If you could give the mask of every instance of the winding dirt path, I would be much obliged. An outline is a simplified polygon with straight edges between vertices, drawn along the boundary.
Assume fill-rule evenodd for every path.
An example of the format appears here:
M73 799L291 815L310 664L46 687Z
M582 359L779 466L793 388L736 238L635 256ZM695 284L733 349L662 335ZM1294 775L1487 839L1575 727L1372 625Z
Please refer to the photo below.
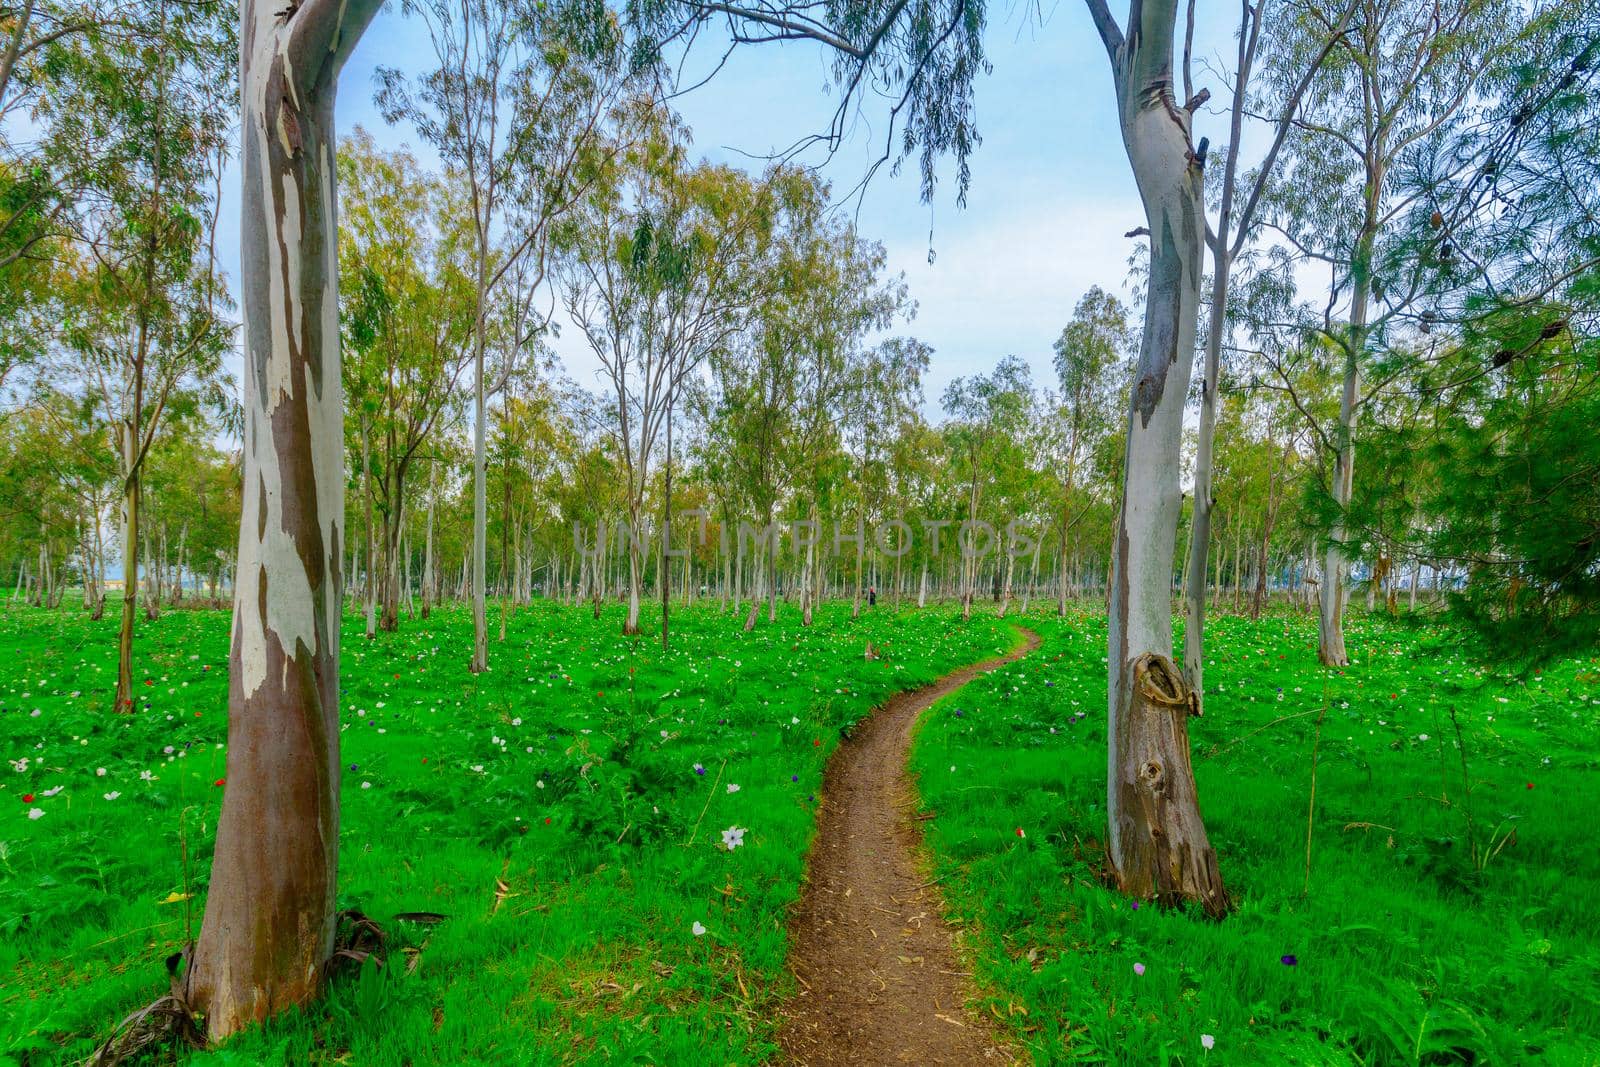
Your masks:
M1040 646L1036 633L1017 627L1025 642L1005 655L959 669L926 686L895 695L860 724L832 755L825 774L816 839L808 860L807 878L790 926L791 964L801 990L785 1007L778 1039L788 1061L806 1067L845 1065L958 1065L1015 1062L1015 1055L997 1040L988 1020L966 1010L973 991L969 975L961 972L937 887L930 885L916 857L921 834L912 816L917 797L906 768L910 742L919 713L977 676L1020 658Z

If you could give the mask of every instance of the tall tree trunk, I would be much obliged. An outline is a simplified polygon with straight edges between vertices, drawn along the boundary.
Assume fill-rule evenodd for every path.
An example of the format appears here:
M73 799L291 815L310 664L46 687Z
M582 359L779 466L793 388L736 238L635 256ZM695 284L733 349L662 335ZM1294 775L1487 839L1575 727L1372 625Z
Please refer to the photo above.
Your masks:
M717 553L721 557L722 571L722 584L718 594L719 600L719 610L725 613L728 608L730 587L732 583L731 558L727 543L730 511L725 501L722 507L722 520L717 545Z
M962 613L963 622L970 619L977 577L977 555L974 547L970 542L965 546L960 546L960 536L958 533L958 545L961 549ZM977 467L975 459L973 465L973 478L968 496L969 509L967 530L976 533L978 498Z
M474 628L474 647L469 669L473 674L487 670L486 566L486 501L485 388L484 375L486 314L485 297L487 262L487 251L484 241L480 239L477 319L474 340L474 362L475 368L473 482L472 560L471 591Z
M1027 615L1033 594L1038 572L1038 565L1042 543L1042 539L1036 539L1034 549L1031 560L1028 581L1024 589L1024 593L1020 611L1023 616Z
M1203 699L1203 645L1207 584L1207 557L1211 533L1211 518L1215 503L1213 480L1213 459L1221 349L1226 326L1229 275L1232 263L1225 244L1230 232L1234 174L1232 166L1226 171L1218 222L1218 241L1212 246L1213 264L1210 316L1202 380L1191 529L1185 569L1184 634L1184 677L1199 706ZM1230 159L1237 151L1230 145ZM1236 123L1234 141L1238 139Z
M779 541L778 537L772 537L767 553L768 562L767 581L768 623L776 622L777 608L777 572L779 549ZM766 529L771 529L771 508L768 507L766 517Z
M147 530L144 536L145 550L145 571L147 576L145 602L145 619L152 621L159 617L165 579L166 544L164 522L154 536ZM41 571L48 578L48 568ZM154 545L159 545L159 551L153 551Z
M1332 495L1340 514L1332 527L1324 554L1319 617L1319 659L1324 665L1339 667L1348 663L1343 631L1343 616L1346 599L1347 563L1342 543L1346 535L1342 510L1348 506L1352 494L1353 478L1355 401L1360 379L1359 361L1352 351L1347 356L1337 433ZM1364 310L1365 295L1358 286L1357 296ZM1356 330L1352 322L1352 338Z
M597 620L600 618L605 590L604 584L607 555L607 547L604 520L602 516L597 519L595 553L590 562L590 586L592 605L592 617Z
M51 607L52 581L53 570L50 559L48 534L41 523L40 534L41 538L39 547L38 564L40 578L39 599L39 605L43 607Z
M1234 521L1234 541L1232 553L1234 563L1231 595L1232 593L1233 610L1236 614L1240 609L1241 598L1243 585L1243 563L1244 559L1243 544L1243 527L1241 522Z
M763 547L758 543L756 555L752 560L751 580L752 584L751 599L748 613L743 624L743 631L747 633L753 631L758 621L763 587L766 572L763 563Z
M509 471L503 477L504 486L499 588L501 604L498 640L502 643L506 640L508 621L511 605L517 594L521 579L520 569L521 557L520 541L521 533L520 523L513 525ZM519 542L514 546L508 543L513 529Z
M421 583L422 587L421 617L425 620L429 617L435 592L435 560L434 537L435 493L435 465L430 462L429 479L429 490L426 517L425 546Z
M643 562L639 534L642 527L640 509L635 505L632 510L632 520L631 531L628 539L629 591L628 612L624 622L623 631L624 635L638 635L640 628L640 616L643 581Z
M363 581L363 588L365 607L365 637L372 640L376 634L376 599L377 595L376 574L378 567L375 557L376 539L374 535L374 506L371 482L370 451L370 426L364 417L361 428L362 489L364 500L364 552L366 569Z
M379 628L386 632L396 632L400 605L401 545L404 522L404 469L396 462L389 478L388 508L384 517L384 578L380 601Z
M663 513L660 562L660 588L662 609L661 642L663 650L669 649L670 640L670 579L672 499L672 458L673 398L669 389L666 410L666 428Z
M139 589L138 554L138 538L140 495L140 473L135 463L137 444L133 428L125 423L122 428L123 463L125 474L123 488L122 527L123 596L118 643L118 679L114 706L117 711L127 713L133 711L131 668L131 659Z
M1343 632L1343 614L1346 601L1347 565L1343 544L1347 535L1345 517L1353 492L1354 432L1360 388L1372 279L1372 264L1377 230L1383 173L1380 167L1368 176L1363 227L1357 238L1351 265L1352 300L1345 354L1345 370L1334 442L1336 451L1331 492L1337 512L1324 555L1319 622L1319 659L1324 665L1339 667L1349 664Z
M1000 598L997 615L1002 618L1006 617L1012 594L1012 585L1014 570L1014 557L1008 544L1005 549L1006 557L1003 574Z
M242 166L241 285L245 325L243 497L231 651L226 779L202 929L185 979L190 1006L203 1013L208 1034L216 1040L315 997L334 942L339 826L339 652L344 514L343 405L339 360L333 108L337 72L378 8L378 0L305 0L296 8L254 0L241 6Z
M83 605L86 610L93 609L94 587L91 575L92 560L89 541L80 515L75 521L75 532L81 561Z
M187 522L180 529L178 551L175 563L176 571L171 594L171 602L174 607L181 605L183 595L186 564Z
M1251 620L1259 620L1267 599L1269 559L1271 535L1273 522L1270 514L1264 523L1264 528L1260 543L1256 580L1250 611Z
M1135 22L1125 39L1100 0L1092 0L1091 10L1111 58L1123 138L1145 209L1151 242L1144 324L1127 425L1123 491L1108 579L1108 797L1110 869L1122 890L1136 899L1155 898L1164 902L1199 901L1208 913L1222 915L1230 905L1199 809L1188 744L1188 717L1197 709L1195 697L1172 659L1171 583L1181 498L1179 483L1183 413L1191 372L1203 262L1203 161L1189 143L1189 112L1173 100L1172 65L1177 0L1149 0L1131 5Z
M93 562L93 577L95 588L95 597L91 613L91 620L98 621L103 617L106 596L105 583L105 550L101 522L101 509L99 501L95 500L93 506L92 526Z
M1058 581L1059 585L1057 610L1058 616L1062 618L1066 617L1069 594L1069 589L1067 563L1067 550L1068 520L1064 509L1062 517L1058 545Z
M858 523L856 531L856 548L854 574L854 587L852 611L851 619L859 619L861 611L863 584L863 558L865 533L864 528L864 506L862 512L858 513Z
M1257 581L1251 612L1251 620L1258 620L1265 606L1268 593L1268 575L1271 540L1281 502L1282 492L1280 476L1289 459L1293 444L1286 444L1270 472L1260 547Z
M820 536L820 525L815 495L813 496L810 511L810 535L807 545L802 580L801 600L802 616L802 625L809 627L813 622L813 582L816 577L816 543Z
M512 511L512 493L509 454L503 466L502 523L499 560L500 571L498 584L501 602L499 633L498 640L503 643L506 638L507 624L510 606L514 593L516 579L510 538L515 522ZM520 538L520 525L514 527ZM515 555L520 557L520 545Z
M412 561L413 546L409 533L402 532L400 557L401 567L399 574L400 591L403 596L408 618L416 618L416 610L414 602L410 568Z

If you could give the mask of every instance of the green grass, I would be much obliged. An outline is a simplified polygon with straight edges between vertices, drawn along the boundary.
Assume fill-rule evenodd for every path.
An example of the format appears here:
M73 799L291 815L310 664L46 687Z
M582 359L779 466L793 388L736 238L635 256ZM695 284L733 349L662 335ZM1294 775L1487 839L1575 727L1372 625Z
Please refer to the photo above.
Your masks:
M1348 624L1353 665L1328 675L1315 662L1315 623L1307 618L1217 619L1208 629L1207 716L1190 724L1202 808L1238 911L1223 922L1131 904L1102 888L1106 756L1104 620L1094 615L1038 621L1042 650L940 703L925 718L914 754L936 870L992 1009L1041 1063L1222 1064L1600 1063L1600 856L1593 845L1600 721L1600 659L1573 660L1527 677L1484 669L1456 635L1436 627L1357 617ZM1326 683L1309 892L1303 892L1312 741ZM1473 862L1473 841L1484 853L1516 833L1488 862ZM1465 746L1468 799L1452 708Z
M935 868L990 1007L1042 1063L1600 1063L1600 860L1592 843L1600 728L1600 660L1569 661L1527 678L1487 670L1450 630L1356 618L1349 626L1354 665L1327 680L1310 893L1302 896L1311 741L1325 692L1310 619L1216 620L1209 630L1208 715L1192 725L1202 805L1239 911L1222 923L1130 904L1099 886L1105 767L1103 618L1033 614L1044 647L933 708L915 748ZM1014 632L985 613L963 628L950 608L848 619L848 605L827 605L808 631L792 610L750 636L710 605L678 613L674 651L617 636L620 615L542 605L515 613L487 677L466 672L470 616L451 609L368 643L347 618L341 898L391 927L390 967L342 976L321 1003L188 1064L757 1063L772 1055L776 1007L793 990L785 971L785 910L798 894L823 762L844 728L886 695L1011 646ZM174 611L139 629L137 715L110 713L114 628L71 611L0 609L0 828L0 1064L74 1063L122 1016L163 991L163 961L199 924L222 778L228 615ZM1468 808L1479 843L1517 836L1482 867L1471 860ZM450 919L432 929L388 920L400 911L443 911ZM1473 790L1468 804L1450 708L1457 710ZM743 848L723 849L722 830L747 827ZM864 660L867 639L888 658Z
M677 613L674 650L617 636L622 616L540 605L514 614L506 643L491 645L492 673L475 680L467 671L471 616L451 609L366 643L356 616L346 617L340 899L381 921L406 910L447 913L437 928L392 923L391 967L340 980L324 1003L189 1062L303 1064L755 1063L772 1053L776 1005L786 993L784 913L799 891L823 762L844 728L889 694L1010 646L1013 632L990 618L960 628L948 612L896 615L880 610L852 623L847 606L828 605L808 631L793 612L747 636L712 607ZM139 712L113 716L114 628L71 611L0 610L0 755L27 768L0 767L0 1064L79 1061L122 1015L164 991L163 959L199 924L224 771L227 614L173 611L138 630ZM742 848L723 849L722 830L747 827ZM868 639L886 658L864 659Z

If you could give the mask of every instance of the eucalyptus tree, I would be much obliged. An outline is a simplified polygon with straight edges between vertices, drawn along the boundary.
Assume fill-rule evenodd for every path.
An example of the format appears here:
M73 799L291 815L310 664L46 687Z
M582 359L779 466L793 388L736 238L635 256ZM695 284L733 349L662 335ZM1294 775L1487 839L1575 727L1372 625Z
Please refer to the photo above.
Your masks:
M544 277L551 234L558 221L578 202L599 172L592 154L603 146L610 111L632 75L618 20L602 0L406 0L402 10L424 21L437 65L411 83L395 68L381 70L378 100L389 121L410 120L466 188L473 240L474 488L472 584L474 625L473 673L487 669L485 440L487 396L495 391L484 372L494 304L513 272L531 270L524 292L534 291ZM526 324L522 324L505 349L506 369L517 358Z
M812 180L799 172L778 167L759 180L728 167L688 163L681 130L650 101L638 101L633 117L632 144L615 160L609 177L595 184L574 220L570 249L562 260L563 303L600 363L614 403L616 448L624 469L629 568L629 609L622 632L637 633L649 521L645 507L646 488L668 424L689 380L706 359L730 346L770 291L767 265L773 232L790 198L807 196Z
M1325 543L1320 591L1319 658L1329 666L1348 663L1343 631L1348 559L1343 513L1352 498L1357 424L1364 405L1389 382L1386 372L1366 383L1375 351L1405 342L1403 326L1428 286L1428 274L1397 237L1397 223L1415 210L1418 188L1401 180L1479 103L1474 95L1481 74L1493 61L1516 17L1504 0L1471 0L1442 9L1424 0L1360 0L1304 93L1291 137L1285 142L1281 177L1269 208L1269 222L1283 242L1281 258L1326 264L1332 275L1328 297L1300 310L1300 321L1331 339L1342 358L1343 378L1339 415L1325 438L1333 451L1329 495L1333 516ZM1308 55L1322 51L1332 29L1328 14L1316 5L1290 0L1277 11L1262 69L1271 93L1283 96L1287 86L1299 86Z
M578 557L577 596L590 600L594 616L598 619L606 589L607 537L619 508L616 490L618 482L616 467L609 445L614 438L602 429L603 417L596 411L605 409L603 402L581 391L569 388L561 399L568 412L562 421L567 442L562 451L565 474L554 486L555 503Z
M1072 318L1052 346L1059 393L1050 398L1055 408L1057 438L1050 450L1060 471L1060 509L1055 518L1058 536L1058 615L1065 617L1069 592L1066 571L1070 534L1089 512L1090 502L1085 497L1084 474L1093 472L1092 460L1097 447L1112 431L1116 412L1129 378L1128 355L1134 343L1124 306L1116 297L1097 287L1091 287L1077 303Z
M733 608L737 614L747 587L752 601L742 627L748 633L757 625L763 593L769 594L769 610L776 610L771 594L777 544L773 522L775 510L787 487L791 472L799 399L798 351L786 343L775 316L761 315L756 326L725 351L714 354L711 363L714 391L708 390L705 405L710 438L722 444L707 453L715 468L724 474L722 547L731 553ZM762 524L751 539L742 506ZM746 581L746 542L755 549Z
M768 408L765 413L776 420L763 430L777 430L777 445L769 471L775 475L774 498L786 488L793 492L796 514L804 506L806 519L791 526L793 550L802 555L799 581L802 625L812 625L815 601L819 600L824 568L817 563L825 509L831 510L845 497L845 461L841 455L847 406L860 332L854 326L862 320L840 310L843 304L855 307L854 293L844 292L843 279L859 266L858 243L853 231L836 230L830 235L811 232L816 239L795 241L783 248L777 268L782 278L773 299L763 308L757 341L747 352L757 358L781 360L787 367L785 389L772 397L788 401L790 410ZM769 549L769 564L775 564L775 546ZM736 441L735 448L750 448L749 442ZM858 567L861 539L857 535Z
M1351 498L1342 513L1345 521L1346 544L1358 548L1362 558L1370 561L1365 581L1366 609L1371 614L1381 601L1391 612L1395 610L1394 594L1399 576L1399 562L1415 532L1426 525L1421 507L1426 483L1436 476L1430 461L1427 427L1437 421L1430 405L1418 405L1408 389L1382 391L1367 402L1360 425L1364 438L1373 440L1376 463L1353 488Z
M1038 526L1047 495L1046 479L1048 459L1035 449L1042 412L1037 398L1031 390L1024 396L1025 412L1020 424L1002 439L995 462L992 490L987 514L992 517L996 532L995 596L998 616L1005 617L1013 605L1019 558L1029 557L1035 566L1042 546ZM1023 598L1025 604L1029 598L1025 591Z
M727 471L732 488L760 520L751 563L751 604L743 626L746 633L756 626L764 594L770 620L776 618L776 570L783 526L774 513L786 496L806 513L805 524L791 526L793 547L802 562L801 591L802 623L810 626L821 569L816 566L821 528L819 510L842 492L839 424L855 337L852 330L836 330L841 296L838 284L855 256L847 254L836 264L832 237L854 242L854 233L832 225L824 213L825 189L815 185L799 218L779 235L771 252L770 296L747 329L712 359L707 422L711 435L725 438L727 452L712 454L717 465ZM746 516L727 513L725 526L735 541L735 585L741 587L747 534ZM735 588L736 610L743 592Z
M927 602L929 571L935 560L932 543L924 523L939 520L939 466L940 443L937 431L916 411L909 411L893 429L893 435L886 448L890 497L896 508L895 513L912 531L911 550L896 557L897 575L907 560L918 568L917 589L917 607L925 607ZM900 596L897 582L897 603Z
M546 498L556 429L551 417L554 398L546 386L523 379L508 385L491 415L492 423L489 442L490 472L500 497L497 590L501 600L499 640L504 641L512 605L523 598L525 588L531 584L532 532Z
M1035 415L1023 432L1021 445L1023 461L1019 469L1020 476L1013 498L1013 513L1018 524L1017 532L1008 539L1008 575L1024 556L1028 556L1019 609L1024 616L1030 611L1035 596L1041 591L1040 568L1049 529L1060 510L1061 497L1055 446L1061 436L1052 416L1054 412L1052 390L1044 389L1036 402ZM1008 604L1013 595L1013 583L1008 579L1003 595Z
M1195 348L1204 237L1203 178L1207 144L1191 142L1191 119L1203 97L1176 101L1173 64L1178 10L1176 0L1132 1L1125 33L1102 0L1085 0L1109 58L1122 137L1145 210L1150 255L1145 312L1124 445L1123 486L1109 578L1108 733L1109 869L1129 895L1171 901L1196 900L1211 914L1224 913L1230 905L1201 816L1188 748L1187 717L1198 711L1198 701L1172 660L1170 591L1181 498L1178 481L1183 415Z
M1206 242L1213 257L1197 436L1191 533L1186 568L1184 656L1184 675L1197 700L1203 701L1203 645L1207 583L1206 576L1214 498L1212 468L1219 395L1221 356L1229 331L1228 307L1232 272L1256 230L1257 214L1285 141L1299 117L1302 101L1319 68L1339 41L1361 0L1346 0L1341 12L1329 19L1318 9L1313 16L1322 21L1321 31L1308 33L1304 47L1307 53L1297 71L1286 71L1270 101L1271 141L1259 164L1245 175L1240 174L1241 146L1245 119L1252 105L1251 86L1263 25L1274 18L1267 0L1241 5L1229 117L1229 137L1223 153L1214 224L1207 223ZM1188 45L1186 40L1184 76L1186 93L1192 93Z
M139 578L141 478L145 460L178 393L204 385L217 374L231 334L226 296L215 262L215 227L218 191L227 139L231 32L222 3L183 4L161 0L139 14L140 33L90 38L88 58L98 76L69 82L52 95L51 106L71 110L103 132L94 177L70 215L70 259L57 276L60 298L59 364L50 371L60 385L98 407L120 479L123 587L115 708L132 710L132 653Z
M231 648L226 780L201 930L182 982L184 998L215 1040L310 1000L319 991L336 932L339 826L339 634L344 539L342 442L344 417L339 354L334 98L338 74L379 7L379 0L305 0L292 9L258 0L241 3L241 289L244 317L243 489Z
M703 573L709 590L715 590L719 612L726 614L731 608L737 615L739 591L737 587L732 535L737 529L737 518L748 513L730 458L737 445L721 436L714 379L717 369L713 363L708 365L706 374L688 392L686 409L693 431L686 450L687 461L693 465L693 478L704 486L704 516L699 528Z
M762 314L754 327L725 349L711 356L704 379L694 381L686 392L690 416L705 429L690 454L705 477L716 486L715 507L717 550L722 560L721 609L738 615L744 601L744 541L740 528L742 519L761 509L769 497L767 488L778 480L779 421L785 409L780 403L781 386L789 379L768 372L770 365L757 345L771 316Z
M789 360L794 408L781 454L785 484L806 501L808 537L805 541L800 588L803 624L810 625L814 601L820 597L822 570L817 564L824 499L837 506L853 495L856 515L854 616L860 615L868 473L883 445L875 431L880 423L891 423L920 399L920 379L926 368L926 351L915 340L895 338L868 349L866 337L915 312L902 277L883 277L886 255L881 245L863 239L853 227L826 210L827 188L813 187L810 198L793 208L776 250L778 282L772 298L762 307L760 352ZM854 493L848 491L850 461L855 462Z
M922 382L930 363L932 348L913 337L890 337L862 353L857 360L847 398L848 421L844 441L847 449L853 448L857 471L858 522L852 617L860 617L863 588L863 554L865 546L865 517L869 509L868 492L891 444L887 436L918 408L923 398ZM895 285L883 290L879 307L857 319L863 326L869 324L881 329L889 323L891 314L904 304L904 285ZM863 305L864 313L871 305Z
M238 467L233 456L219 448L214 439L225 429L202 408L191 403L173 416L171 425L150 450L144 483L146 544L155 551L146 553L145 570L154 580L148 594L150 601L162 595L174 606L183 603L191 588L198 593L203 581L214 591L219 583L222 567L231 560L236 541L240 510Z
M610 554L619 537L619 518L624 509L623 483L617 451L616 406L608 397L569 383L561 398L572 437L571 475L558 495L571 526L573 545L580 555L580 576L587 574L586 591L597 619L606 596Z
M1033 391L1026 363L1013 355L1000 360L991 374L954 379L947 388L940 403L950 418L944 429L952 463L952 475L961 481L967 517L957 536L962 563L961 598L963 619L970 618L980 557L996 547L997 532L989 525L985 551L978 551L981 528L980 509L986 491L1012 473L1018 462L1016 445L1033 407Z
M382 152L360 128L340 146L337 175L344 192L340 224L340 271L350 282L340 295L346 356L342 365L347 404L356 417L346 422L359 428L363 479L377 487L365 495L381 514L380 554L374 559L369 543L370 605L378 609L375 627L391 632L398 624L401 544L413 468L436 434L465 414L460 382L472 360L473 282L469 225L460 186L425 171L409 151Z
M0 161L0 207L9 216L0 225L0 280L0 390L16 379L18 371L42 363L49 348L59 300L49 261L59 257L62 240L43 211L18 204L17 176L9 171L6 161Z

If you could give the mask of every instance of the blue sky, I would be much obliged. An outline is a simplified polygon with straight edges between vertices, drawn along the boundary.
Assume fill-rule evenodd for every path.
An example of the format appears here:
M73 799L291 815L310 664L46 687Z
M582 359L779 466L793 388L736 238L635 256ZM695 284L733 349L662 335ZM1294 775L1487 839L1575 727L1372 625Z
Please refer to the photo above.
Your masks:
M1031 363L1036 386L1054 383L1050 348L1083 291L1095 284L1122 293L1134 242L1122 235L1144 221L1115 121L1108 61L1081 0L1012 5L991 0L986 49L994 70L977 85L976 110L983 143L971 160L972 182L966 209L956 207L954 183L943 182L933 205L920 203L915 160L897 177L882 169L867 189L857 217L861 233L886 245L892 270L903 271L920 308L915 321L894 331L916 335L935 349L926 391L931 416L946 384L956 376L987 371L1004 355L1017 354ZM748 155L772 152L826 126L835 106L827 91L829 55L818 45L789 43L744 47L707 85L675 101L694 133L695 150L713 160L760 168ZM410 144L425 160L430 157L411 128L386 125L372 101L377 66L421 67L431 50L419 27L390 2L369 29L342 75L336 115L341 134L360 123L384 145ZM1196 85L1212 89L1212 109L1197 116L1196 135L1224 141L1227 121L1217 108L1228 96L1221 77L1202 68L1230 69L1237 7L1212 2L1197 11ZM847 143L831 160L811 157L842 198L881 149L887 107L866 101ZM570 329L556 345L567 374L592 389L597 365ZM223 206L223 254L236 278L237 202ZM721 50L707 47L688 57L686 84L711 69Z

